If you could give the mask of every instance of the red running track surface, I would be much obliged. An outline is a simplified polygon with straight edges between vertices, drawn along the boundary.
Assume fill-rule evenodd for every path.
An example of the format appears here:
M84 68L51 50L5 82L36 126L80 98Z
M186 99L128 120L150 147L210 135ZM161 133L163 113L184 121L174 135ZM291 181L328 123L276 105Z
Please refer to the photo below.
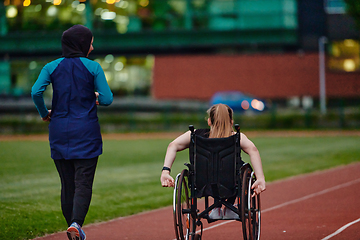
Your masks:
M267 189L261 196L262 211L261 216L261 240L302 240L306 239L313 240L360 240L360 162L348 165L278 181L268 184ZM135 240L170 240L175 239L172 211L172 206L117 219L107 222L87 225L83 228L87 236L87 240L120 240L124 239ZM210 224L203 220L204 225L203 240L242 239L241 223L234 221L220 221ZM35 239L39 240L62 240L67 239L65 231Z

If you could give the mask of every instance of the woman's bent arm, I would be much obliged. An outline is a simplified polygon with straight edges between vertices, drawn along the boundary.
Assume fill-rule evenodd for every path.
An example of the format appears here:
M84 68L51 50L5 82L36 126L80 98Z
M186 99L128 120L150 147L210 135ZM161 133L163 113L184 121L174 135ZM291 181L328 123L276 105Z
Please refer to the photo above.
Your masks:
M176 153L185 149L189 147L190 139L190 135L191 135L190 131L187 131L187 132L181 135L171 142L168 146L165 157L164 163L164 167L166 167L171 168L173 163L174 162L176 157ZM174 180L170 175L170 171L164 170L163 169L161 176L161 183L163 187L173 187L174 185Z

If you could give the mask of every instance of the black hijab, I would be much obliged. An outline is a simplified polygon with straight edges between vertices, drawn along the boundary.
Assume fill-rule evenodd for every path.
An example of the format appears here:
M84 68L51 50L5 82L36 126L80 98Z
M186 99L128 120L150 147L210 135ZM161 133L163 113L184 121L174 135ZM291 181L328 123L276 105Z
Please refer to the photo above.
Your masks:
M81 25L74 25L74 26L63 32L61 41L62 43L62 51L63 57L69 58L80 57L87 57L90 47L93 36L92 32L86 27Z

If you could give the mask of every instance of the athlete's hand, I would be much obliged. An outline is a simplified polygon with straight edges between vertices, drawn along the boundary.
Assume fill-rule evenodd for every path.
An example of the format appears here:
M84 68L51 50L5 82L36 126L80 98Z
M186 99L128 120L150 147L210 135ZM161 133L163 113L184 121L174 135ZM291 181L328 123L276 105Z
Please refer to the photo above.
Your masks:
M161 179L160 178L161 182L161 183L163 187L174 187L174 180L170 175L168 171L164 170L163 172L162 170Z
M99 98L99 93L97 92L95 92L96 100L96 105L99 105L98 96Z
M257 195L266 190L266 184L264 179L257 179L253 184L251 188L252 190L253 188L254 192L252 196L253 197Z
M48 115L45 117L41 119L45 122L50 122L51 120L51 110L48 110Z

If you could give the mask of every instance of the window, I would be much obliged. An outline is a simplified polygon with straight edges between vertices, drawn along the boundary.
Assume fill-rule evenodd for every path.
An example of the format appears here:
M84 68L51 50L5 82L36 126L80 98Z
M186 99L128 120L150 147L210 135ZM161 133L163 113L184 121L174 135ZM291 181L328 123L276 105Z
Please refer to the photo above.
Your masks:
M95 59L102 67L104 71L106 78L111 89L115 96L149 96L152 80L152 74L154 63L154 55L126 57L122 56L116 56L109 54L103 58L99 58Z
M346 9L346 5L344 1L342 0L327 0L323 3L325 4L325 9L326 13L331 14L344 14Z
M110 54L106 56L97 57L95 60L100 64L104 71L106 78L111 89L115 96L149 96L152 82L152 77L154 62L154 55L138 56L115 56ZM0 95L9 95L19 97L24 96L28 96L31 91L31 88L37 79L40 72L44 65L54 59L43 59L21 60L15 60L8 62L0 62ZM51 84L44 93L44 97L48 98L52 98Z
M330 70L339 71L349 72L360 71L360 41L351 39L347 39L343 41L335 41L330 44L330 54L328 62L328 66Z
M161 1L139 0L5 0L0 10L6 14L8 32L40 30L55 31L62 31L75 24L83 24L95 31L111 31L123 34L129 32L152 31L175 31L209 29L218 31L227 30L256 29L297 29L297 7L296 0L165 0Z

